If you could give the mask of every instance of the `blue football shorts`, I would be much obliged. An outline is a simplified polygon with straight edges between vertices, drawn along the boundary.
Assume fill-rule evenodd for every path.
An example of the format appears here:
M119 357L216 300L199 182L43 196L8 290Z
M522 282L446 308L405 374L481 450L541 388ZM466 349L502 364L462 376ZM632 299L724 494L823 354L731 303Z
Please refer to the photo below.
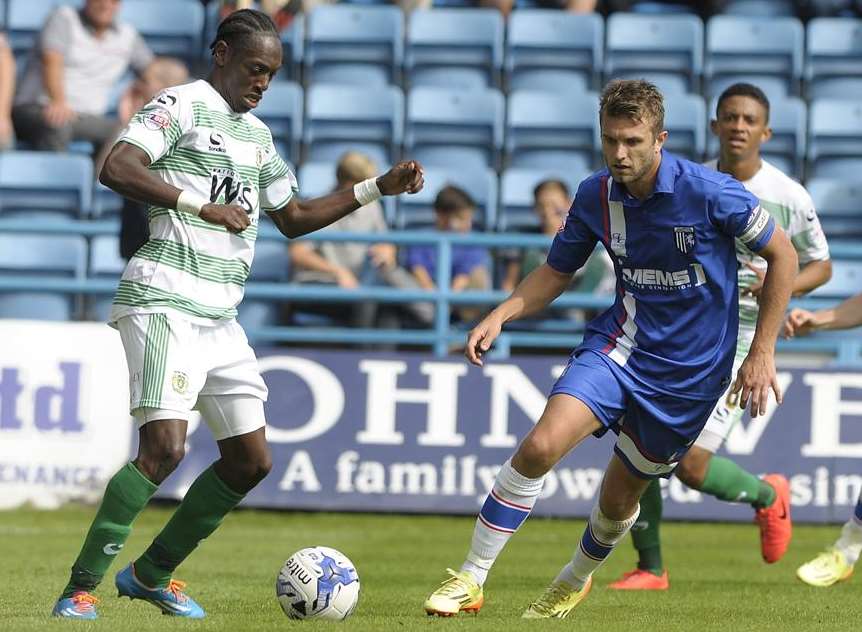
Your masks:
M614 451L632 473L642 478L669 477L682 457L697 438L710 416L717 400L700 400L686 399L658 392L637 382L611 359L593 350L580 350L575 353L564 371L551 390L551 396L558 394L571 395L585 404L595 415L604 427L593 434L601 436L611 429L619 436Z

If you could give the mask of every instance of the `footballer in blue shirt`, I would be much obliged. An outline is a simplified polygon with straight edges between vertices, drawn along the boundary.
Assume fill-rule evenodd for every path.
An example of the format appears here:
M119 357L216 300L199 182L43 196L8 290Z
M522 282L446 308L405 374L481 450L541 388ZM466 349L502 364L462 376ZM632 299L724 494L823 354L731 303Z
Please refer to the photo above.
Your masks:
M484 581L503 546L528 516L542 488L544 476L564 455L590 435L614 431L618 438L590 519L573 557L543 593L525 609L524 618L563 618L588 595L594 573L638 518L640 496L654 477L668 477L697 437L731 379L738 323L736 238L768 261L754 340L732 388L755 417L765 411L769 389L781 400L774 362L774 347L798 267L796 253L783 230L735 178L664 152L664 98L655 86L643 80L612 81L602 92L599 110L603 156L607 167L582 182L565 222L553 242L546 263L523 280L510 296L469 333L466 351L467 360L478 366L505 323L542 310L565 289L600 241L613 259L617 276L617 295L612 307L589 323L584 339L552 390L542 417L501 469L477 519L469 553L460 570L448 570L448 576L425 602L426 613L447 616L482 608Z

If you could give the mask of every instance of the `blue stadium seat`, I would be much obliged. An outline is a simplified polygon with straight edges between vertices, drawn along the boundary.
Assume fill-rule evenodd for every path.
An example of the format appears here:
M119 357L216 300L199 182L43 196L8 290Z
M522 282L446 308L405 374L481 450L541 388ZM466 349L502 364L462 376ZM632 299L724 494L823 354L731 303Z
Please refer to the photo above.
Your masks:
M697 91L703 63L703 24L699 17L692 15L665 15L657 16L622 13L614 13L607 20L607 39L604 75L609 78L646 72L681 76L686 80L691 91Z
M454 185L467 191L477 204L477 210L474 220L474 228L492 230L496 224L498 192L498 179L494 170L486 167L470 168L450 168L431 166L425 168L425 187L418 193L411 195L399 195L396 222L398 228L418 229L431 227L434 223L433 202L440 189L447 185Z
M529 227L538 227L538 220L534 211L534 199L533 192L536 186L543 181L550 179L557 179L566 183L573 198L580 182L591 173L587 170L578 173L567 169L534 169L513 167L505 170L501 178L501 196L497 227L497 231L518 230Z
M202 48L201 39L204 26L204 9L200 3L179 1L165 2L161 0L135 0L120 3L120 19L133 25L144 38L155 54L180 58L192 66L199 59Z
M382 88L390 84L389 76L380 67L364 64L334 63L316 67L313 76L313 82L319 84L335 84Z
M419 87L411 90L408 95L407 120L405 135L405 154L426 164L451 167L453 163L496 166L503 141L504 113L504 97L498 90L490 88L470 92L437 88Z
M316 70L334 64L375 70L384 83L398 81L403 58L404 22L403 10L396 6L319 5L309 14L304 64L307 80L317 82Z
M513 12L509 17L506 44L505 67L509 89L527 89L537 86L545 73L552 73L544 85L556 92L565 89L580 90L589 86L597 86L597 81L601 72L604 43L604 22L599 14L575 14L552 9L526 9Z
M704 100L700 95L692 94L677 95L665 101L665 128L669 133L664 146L668 150L681 155L691 160L698 162L702 160L706 147L706 114Z
M806 183L806 187L811 195L825 233L829 239L851 239L858 240L862 235L862 207L858 204L862 196L862 174L858 174L854 179L822 178L812 178Z
M807 83L807 97L812 98L838 98L862 100L862 19L844 18L814 18L807 25L805 76Z
M79 236L49 236L34 234L20 234L0 233L0 276L32 278L35 285L40 277L53 277L60 276L80 279L84 278L86 268L87 246L85 239ZM14 291L10 292L0 292L0 318L17 318L68 321L75 312L75 296L70 294L43 292Z
M303 137L307 158L316 161L335 161L346 151L352 149L362 151L372 157L382 169L397 157L403 134L403 122L404 100L402 91L393 85L383 89L321 84L312 86L308 89Z
M862 283L862 261L838 260L832 260L832 277L828 282L812 291L810 296L820 298L843 299L859 293Z
M255 245L255 253L249 277L249 282L287 283L290 265L287 243L281 239L259 239ZM237 318L242 327L249 332L249 336L253 338L254 330L263 327L276 326L280 324L280 314L281 306L278 301L259 299L245 299L239 304Z
M787 83L783 78L758 75L734 74L717 77L709 82L705 87L705 93L707 97L716 98L727 88L736 83L748 83L756 86L762 90L770 101L779 99L783 99L789 96L789 87ZM712 113L714 116L714 109Z
M117 193L101 184L97 181L94 186L93 192L92 217L97 218L101 218L111 216L119 216L123 205L123 198Z
M322 196L334 191L336 184L336 162L305 162L297 173L301 197L305 199ZM384 196L381 201L387 223L392 225L395 217L395 198L391 196ZM378 165L379 172L383 173L388 165Z
M773 132L772 137L762 148L763 155L777 166L783 161L792 166L784 172L801 181L803 174L806 142L807 138L807 107L805 102L795 97L789 97L785 99L770 101L770 126Z
M92 160L88 157L72 154L59 154L46 152L11 151L0 153L0 211L20 209L60 211L73 216L86 216L91 208L93 173Z
M593 93L571 94L555 94L544 92L518 91L510 95L507 116L505 148L508 164L520 167L570 169L578 171L596 162L599 146L598 96Z
M786 82L789 94L798 94L802 72L804 31L801 22L795 17L762 18L724 15L717 15L708 20L706 30L706 53L704 76L707 83L727 75L778 76ZM708 94L714 94L715 90L709 89Z
M260 103L254 110L254 114L269 126L274 141L280 142L287 151L288 155L282 157L295 161L299 159L303 117L303 91L301 86L295 82L283 81L272 81Z
M836 178L840 177L857 176L862 170L862 103L850 100L817 99L812 102L809 112L809 135L807 156L810 169L809 176Z
M119 237L112 235L100 235L91 238L89 253L88 274L89 278L114 279L118 281L126 265L126 261L119 254ZM113 300L113 293L108 294L91 295L86 298L86 305L85 316L87 320L104 322L108 320Z
M803 175L806 142L807 138L807 105L797 97L770 98L770 118L769 125L773 133L772 138L762 146L762 154L777 167L792 177L801 180ZM719 150L719 142L717 137L710 133L706 151L710 157L717 157ZM712 99L709 120L716 118L717 97Z
M642 79L654 84L659 89L666 99L674 98L678 95L690 94L690 87L689 80L685 77L681 75L672 74L661 72L645 72L617 73L612 79Z
M667 2L637 1L632 4L630 9L633 13L653 15L693 14L695 14L695 10L690 5Z
M283 54L283 71L290 80L299 81L301 65L304 58L305 39L306 19L304 14L298 13L294 17L290 25L281 32L281 38Z
M722 8L722 13L728 15L732 15L754 17L763 17L796 16L796 9L792 0L731 0Z
M466 8L462 9L419 9L412 12L409 19L405 55L405 71L411 85L446 85L451 86L474 85L498 86L503 61L504 22L499 11L491 8Z

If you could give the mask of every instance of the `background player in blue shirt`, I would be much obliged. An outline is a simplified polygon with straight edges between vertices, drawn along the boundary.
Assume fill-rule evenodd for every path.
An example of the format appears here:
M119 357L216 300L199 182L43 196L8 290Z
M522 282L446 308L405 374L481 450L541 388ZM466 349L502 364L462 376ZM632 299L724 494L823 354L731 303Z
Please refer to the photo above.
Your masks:
M654 85L640 81L612 81L602 93L600 108L603 156L608 167L582 182L565 223L555 239L545 264L534 271L468 335L466 356L478 366L505 323L542 309L564 290L600 240L613 259L617 275L617 299L612 307L589 323L585 337L554 387L540 420L501 469L479 515L466 561L424 603L428 614L453 615L462 610L477 611L483 604L482 586L493 563L507 541L528 516L542 488L544 475L567 453L589 435L613 430L619 437L606 471L599 498L572 560L524 614L525 618L563 618L589 593L592 575L639 516L638 500L651 479L669 475L700 432L719 397L730 382L738 322L736 237L768 262L756 332L750 353L740 368L734 388L754 416L764 413L770 388L781 401L774 363L774 347L797 268L797 255L785 234L736 179L662 151L665 138L663 97Z

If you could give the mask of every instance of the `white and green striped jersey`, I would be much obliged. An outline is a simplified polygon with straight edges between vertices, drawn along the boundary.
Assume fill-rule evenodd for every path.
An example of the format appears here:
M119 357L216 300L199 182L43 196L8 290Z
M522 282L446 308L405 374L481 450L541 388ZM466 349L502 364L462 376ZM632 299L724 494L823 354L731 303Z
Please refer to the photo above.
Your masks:
M163 91L134 116L117 141L135 145L147 153L151 160L150 170L175 187L198 194L213 202L239 204L249 213L250 226L239 235L189 214L162 207L150 207L149 212L150 238L129 262L122 276L110 316L110 323L130 314L153 313L172 313L202 325L213 324L235 317L251 265L261 209L271 211L281 208L297 193L297 182L292 172L276 152L269 129L251 113L237 114L207 80L200 80Z
M762 208L768 211L787 234L797 253L800 266L819 260L828 260L830 256L827 242L810 195L802 185L763 159L761 167L752 178L742 183L746 189L759 198ZM759 308L755 298L743 294L742 290L751 286L757 279L757 275L747 267L748 263L761 270L767 270L767 261L747 248L737 240L736 246L739 265L738 280L739 286L740 328L753 328L756 324ZM717 170L717 159L704 164Z

